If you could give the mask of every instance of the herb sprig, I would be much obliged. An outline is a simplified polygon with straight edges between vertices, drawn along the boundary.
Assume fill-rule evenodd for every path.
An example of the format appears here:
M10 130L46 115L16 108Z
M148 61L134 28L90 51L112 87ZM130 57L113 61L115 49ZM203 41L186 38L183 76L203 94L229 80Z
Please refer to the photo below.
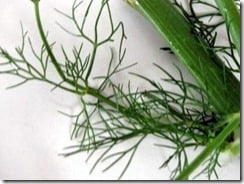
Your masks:
M93 166L91 172L101 163L105 161L109 163L104 169L105 172L124 159L128 159L126 164L119 177L122 178L132 161L140 144L150 135L160 138L163 143L158 145L173 151L169 158L159 165L163 168L176 161L177 165L172 171L170 178L175 179L186 179L202 163L206 164L201 173L207 173L209 180L213 174L217 176L216 168L219 164L218 158L222 150L226 149L233 139L238 139L233 133L240 124L240 115L237 111L239 107L239 91L235 91L239 86L239 81L232 76L232 72L240 73L240 65L236 51L236 43L232 43L232 29L230 25L226 24L228 45L223 46L217 44L217 29L226 23L222 20L212 24L209 20L206 24L206 19L211 20L220 16L218 8L212 4L197 0L189 0L189 11L177 1L171 2L165 0L167 6L173 10L176 6L190 26L191 39L197 42L204 49L203 53L216 63L210 65L221 73L216 74L211 71L207 74L218 77L218 82L222 81L222 77L227 78L224 82L213 87L213 93L222 95L215 99L209 91L212 86L204 87L206 81L196 77L200 81L200 85L194 84L187 81L178 67L179 78L175 77L158 64L153 64L166 78L160 78L156 81L136 73L131 74L149 84L151 88L144 90L133 90L129 81L127 85L114 83L113 76L135 65L123 66L126 53L124 42L126 38L123 22L115 23L108 0L101 0L100 8L95 18L94 27L94 35L92 36L86 32L87 18L90 14L94 1L89 1L82 21L76 16L84 2L75 0L71 8L71 14L56 10L65 18L71 21L76 29L71 31L59 23L59 25L65 32L82 40L81 44L72 48L72 58L63 45L60 50L63 55L63 60L57 59L53 48L55 44L49 43L42 24L39 7L39 0L32 0L34 5L37 25L43 44L40 51L36 51L27 33L21 25L22 41L21 46L16 49L17 58L0 46L0 54L4 61L1 65L2 69L0 74L8 74L17 76L23 80L9 88L13 88L21 85L29 81L36 80L51 84L56 89L61 89L79 96L82 108L76 115L63 113L74 120L71 137L76 143L72 146L68 147L68 151L62 155L69 156L82 152L89 152L89 160L97 151L102 151ZM92 72L98 61L98 53L101 48L117 40L117 47L107 51L109 55L107 71L103 76L93 76ZM99 25L103 13L107 13L110 31L104 38L100 38ZM226 93L216 92L216 88L223 85L228 88L233 87L233 99L226 107L222 107L223 101L231 98L225 98ZM189 148L196 149L203 146L207 147L190 165L188 152ZM198 15L195 9L195 5L207 6L211 9L210 13ZM37 63L33 64L24 53L26 46L30 47ZM136 140L123 150L117 152L113 149L129 140ZM47 72L50 67L54 67L60 80L53 80ZM165 88L165 84L174 85L178 90L170 91ZM192 71L197 76L196 71L208 71L201 64L201 68ZM92 86L92 80L98 81L99 86ZM146 0L140 0L142 4L149 6ZM140 1L129 1L133 6ZM182 52L173 48L173 53ZM215 83L212 78L209 84ZM225 115L225 111L233 113ZM222 60L226 61L224 66Z

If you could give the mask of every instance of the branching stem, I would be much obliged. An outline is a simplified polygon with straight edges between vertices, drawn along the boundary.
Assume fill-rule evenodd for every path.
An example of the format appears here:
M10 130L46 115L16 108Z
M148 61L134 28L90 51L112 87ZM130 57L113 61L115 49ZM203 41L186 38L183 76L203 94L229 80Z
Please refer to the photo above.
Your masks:
M189 176L196 168L200 166L207 157L222 144L223 144L226 139L231 133L232 132L240 126L240 112L229 115L226 119L226 120L228 123L228 124L216 138L207 144L206 148L201 152L187 168L183 170L180 174L176 179L177 180L187 180Z
M58 62L52 51L50 46L46 38L46 36L43 30L43 27L41 21L39 7L39 0L37 1L33 1L35 9L35 11L36 19L40 35L44 45L45 45L45 46L50 57L52 62L61 78L64 80L66 79L66 78L59 64L58 63Z
M124 84L115 84L112 77L135 64L123 67L122 63L126 52L122 41L126 38L123 23L114 24L108 0L101 0L101 5L95 18L94 31L93 37L88 37L84 30L89 12L94 1L90 0L80 26L80 18L76 17L76 12L83 2L82 0L74 1L72 8L72 15L70 16L63 12L59 12L74 23L77 33L71 32L61 25L59 26L73 36L81 38L81 45L73 47L71 57L61 45L62 52L64 56L63 63L57 58L53 48L54 43L50 44L42 24L39 6L39 0L30 0L34 3L36 21L42 43L41 51L37 52L29 37L27 42L37 63L30 62L25 52L27 32L22 29L22 45L16 49L18 57L12 55L0 46L0 55L8 62L0 63L1 69L0 74L10 74L18 77L22 80L9 88L14 88L32 80L36 80L48 83L54 86L53 90L59 88L74 94L80 98L81 110L77 115L71 115L65 114L74 119L74 127L71 138L79 138L78 144L68 148L75 150L64 155L68 156L81 152L92 152L89 157L99 149L106 148L94 165L92 171L99 162L110 159L111 163L103 170L106 171L125 157L130 155L129 160L123 170L121 176L125 173L133 158L136 150L146 136L150 134L170 142L158 145L175 150L171 156L163 163L161 167L167 166L172 159L176 159L178 163L176 167L172 172L170 177L174 179L178 175L177 180L186 180L197 167L206 160L207 170L209 178L215 171L215 167L218 163L218 155L224 148L228 148L233 140L239 139L240 112L240 85L239 80L231 73L239 68L239 63L234 50L238 49L240 33L235 29L239 29L238 21L236 9L232 9L233 0L216 0L226 20L229 46L216 46L215 42L217 37L215 31L223 22L206 24L202 20L208 17L212 18L221 15L217 6L198 0L189 0L189 12L175 0L126 0L127 3L147 17L167 42L171 48L165 48L177 56L197 80L199 85L185 81L183 75L178 67L179 79L173 76L161 66L155 64L156 68L167 76L157 82L142 74L130 73L152 86L150 88L132 90L130 81L124 90ZM116 34L120 35L119 45L110 50L107 71L93 79L100 83L98 87L91 84L91 79L98 55L100 47L117 40ZM99 29L99 22L103 14L109 18L110 32L105 38L100 38ZM125 150L113 153L110 149L132 138L141 138L137 143ZM207 146L188 166L188 147ZM210 12L199 16L195 11L194 3L209 6L218 13ZM59 78L58 82L50 78L47 71L50 64ZM178 90L173 92L166 89L164 83L176 86ZM82 56L85 45L90 45L88 54ZM225 56L234 61L223 61ZM224 57L220 57L217 52L224 53ZM230 67L233 62L238 67ZM115 65L114 60L118 60Z

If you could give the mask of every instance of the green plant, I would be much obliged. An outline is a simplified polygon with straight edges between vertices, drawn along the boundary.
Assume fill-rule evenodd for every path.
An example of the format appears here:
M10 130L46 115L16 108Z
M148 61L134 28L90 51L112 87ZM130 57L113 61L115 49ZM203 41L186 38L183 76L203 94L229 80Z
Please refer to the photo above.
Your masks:
M40 51L36 51L30 39L27 39L27 34L22 27L22 45L16 49L18 56L14 56L0 46L0 55L6 61L1 63L2 69L0 73L15 75L24 80L11 87L16 87L32 80L38 80L53 85L54 89L59 88L79 96L82 107L81 111L76 115L67 115L74 119L74 123L71 138L78 139L77 144L69 147L69 151L63 155L68 156L82 152L89 152L89 159L97 150L103 150L92 168L92 172L101 161L110 161L104 171L108 170L121 160L128 157L128 161L119 178L121 178L129 166L141 142L149 135L153 135L167 141L167 144L157 145L173 150L172 155L160 166L165 167L174 160L178 162L170 177L174 179L188 179L190 175L200 164L205 163L204 170L210 179L211 175L216 173L215 169L218 164L218 158L222 150L237 148L238 153L238 146L240 119L240 83L233 73L240 73L239 57L235 50L241 51L238 41L238 25L229 20L237 17L236 11L230 15L223 15L228 22L211 22L216 16L220 16L219 10L215 5L198 0L190 0L189 5L190 13L178 1L160 0L128 0L129 4L149 19L169 45L171 50L187 68L199 84L191 83L185 80L181 70L177 68L180 78L174 77L160 65L153 65L167 77L156 81L136 73L131 74L148 83L151 87L143 91L133 90L129 81L127 86L113 83L113 77L134 65L122 66L126 51L123 44L126 37L122 21L115 25L108 0L101 0L101 5L94 22L94 35L85 32L87 18L94 1L89 0L82 21L77 18L77 13L84 1L74 1L70 15L58 10L58 12L73 23L76 29L74 32L61 25L59 26L70 34L82 39L81 45L73 47L72 55L62 46L63 61L58 60L53 50L54 44L49 43L42 25L39 8L39 0L32 0L35 8L36 20L41 39L43 44ZM97 61L99 52L106 44L118 40L116 52L114 49L109 50L110 57L107 63L107 74L93 78L92 73ZM111 30L103 39L99 35L99 25L102 14L106 11ZM228 44L224 46L217 45L217 30L221 25L226 25ZM205 146L204 150L193 162L189 163L188 149ZM115 147L130 139L136 140L129 148L116 152L112 151ZM205 6L211 9L210 13L199 15L195 12L194 5ZM33 64L25 54L25 48L28 43L37 62ZM54 67L59 77L59 81L50 78L47 71L50 67ZM164 88L164 83L176 86L178 91L170 91ZM100 82L98 87L92 86L92 79ZM225 0L217 2L222 9L224 5ZM208 17L210 22L205 22ZM170 48L162 48L166 51ZM231 37L234 37L234 44ZM89 51L84 52L88 47Z

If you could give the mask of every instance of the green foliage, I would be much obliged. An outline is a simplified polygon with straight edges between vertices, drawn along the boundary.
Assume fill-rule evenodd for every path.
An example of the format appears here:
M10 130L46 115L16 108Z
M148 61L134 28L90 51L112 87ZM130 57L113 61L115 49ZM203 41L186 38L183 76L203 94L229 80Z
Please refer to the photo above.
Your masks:
M162 169L174 161L178 162L171 174L172 180L189 166L189 159L188 152L190 147L196 149L205 145L214 140L227 125L230 121L223 121L223 117L214 111L205 90L195 84L190 83L185 80L181 70L177 68L180 77L176 78L159 65L153 65L167 77L157 81L135 73L130 74L148 83L151 87L145 90L132 90L131 83L126 84L115 84L112 79L115 75L135 65L123 66L126 50L123 44L126 38L123 23L114 23L110 6L108 0L101 0L100 8L95 18L93 37L85 32L88 18L94 1L88 2L82 21L77 16L77 12L82 9L83 1L74 1L70 14L57 10L65 18L73 23L76 29L72 31L60 24L59 25L66 33L83 40L79 46L74 46L71 54L62 46L60 50L63 56L63 63L56 58L53 48L54 43L49 44L47 40L48 35L44 33L40 17L39 6L39 1L33 1L37 20L38 27L43 44L40 50L36 51L30 39L22 26L22 45L16 49L17 56L14 56L5 49L0 47L0 56L6 61L1 63L1 69L0 74L10 74L18 77L23 80L9 88L17 87L29 81L36 80L51 84L56 89L61 89L79 96L82 109L76 114L65 114L73 119L73 126L71 137L76 143L68 148L64 156L69 156L82 152L88 152L90 159L96 152L100 153L92 168L91 173L98 164L105 161L109 163L103 170L107 171L122 160L127 158L127 163L121 173L120 178L124 175L134 157L139 146L149 134L168 142L167 144L159 144L165 149L173 149L172 153L167 160L160 164ZM227 25L228 46L221 46L216 44L217 36L216 30L223 22L218 22L214 24L206 24L201 20L221 15L216 11L198 16L194 9L195 4L201 4L212 8L217 11L216 7L203 1L192 0L189 5L190 12L186 11L176 0L175 4L192 25L192 34L204 45L209 54L220 54L225 60L229 70L240 73L240 65L235 52L235 47L231 41ZM92 72L97 63L98 53L103 46L116 40L119 42L118 47L107 51L109 56L107 70L104 75L92 78ZM218 157L220 153L229 142L224 139L224 143L211 150L211 155L205 162L204 170L210 179L212 174L218 175L215 170L218 165ZM99 26L100 20L103 13L107 13L110 26L110 33L103 38L100 37ZM122 144L129 140L135 141L123 150L116 152L112 149ZM25 53L25 47L30 47L37 63L29 60ZM48 68L55 68L59 80L53 79L48 73ZM179 90L171 91L164 88L165 84L174 85ZM99 81L99 86L95 87L91 85L92 80ZM84 49L88 45L90 50Z

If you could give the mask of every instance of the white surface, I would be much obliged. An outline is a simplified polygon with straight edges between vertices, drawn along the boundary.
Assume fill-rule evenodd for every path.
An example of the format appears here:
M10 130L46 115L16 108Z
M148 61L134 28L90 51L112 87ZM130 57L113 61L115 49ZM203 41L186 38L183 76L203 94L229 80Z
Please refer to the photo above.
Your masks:
M79 102L75 96L59 90L50 93L51 87L45 84L33 82L12 90L5 90L6 87L16 82L16 78L0 75L0 82L0 179L9 180L15 179L19 180L24 179L55 179L88 180L117 179L122 168L116 167L105 173L100 172L104 166L100 166L91 174L88 173L92 166L92 162L85 163L87 156L85 153L66 158L57 155L63 152L63 148L72 144L70 140L70 135L71 123L70 119L58 113L58 110L72 113ZM160 63L168 70L174 70L172 63L175 59L166 53L159 51L159 48L166 45L160 40L157 34L146 21L132 10L122 1L117 0L112 2L112 7L113 13L117 20L122 20L125 24L126 33L128 38L126 42L127 53L126 62L129 63L140 62L133 71L138 71L148 76L156 77L157 73L151 69L153 62ZM0 45L11 50L20 43L20 20L23 24L25 29L29 31L29 35L36 45L40 44L40 39L37 31L32 3L28 0L24 1L14 0L10 2L5 0L0 0ZM140 148L134 160L126 173L122 179L129 180L165 180L170 172L166 169L158 170L158 168L167 155L159 148L152 145L158 141L155 137L149 137ZM58 28L54 21L62 21L63 17L56 13L53 9L53 7L69 12L72 2L56 0L47 0L40 3L42 18L45 26L49 31L51 40L56 40L59 45L61 43L67 47L72 45L72 40L67 39L64 32ZM223 166L219 171L219 179L240 179L239 159L223 156ZM127 74L119 77L126 81L130 78ZM137 82L138 87L143 88L145 84ZM99 65L98 70L103 70Z

